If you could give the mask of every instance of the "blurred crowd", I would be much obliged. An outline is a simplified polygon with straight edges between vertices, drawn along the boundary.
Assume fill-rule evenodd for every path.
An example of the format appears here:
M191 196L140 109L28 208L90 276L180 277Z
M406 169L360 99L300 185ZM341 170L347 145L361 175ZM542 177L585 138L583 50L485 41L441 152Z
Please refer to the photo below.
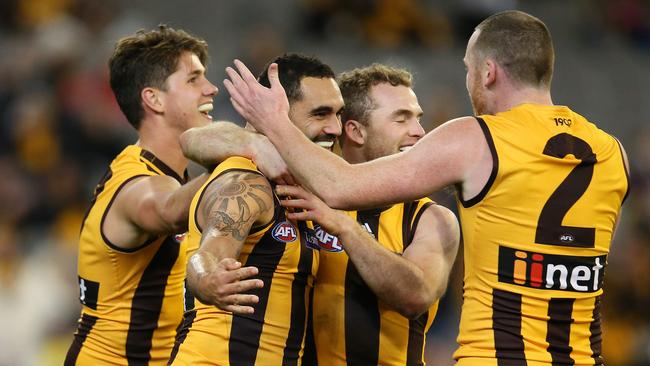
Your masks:
M62 364L79 312L76 264L78 231L93 188L113 156L134 140L135 135L117 107L108 84L106 63L115 41L122 35L170 19L149 13L142 17L124 1L77 0L3 0L0 4L0 200L0 322L6 330L0 333L0 366ZM415 0L302 0L293 4L286 23L281 27L258 20L256 36L245 28L229 31L231 38L241 34L246 52L243 59L257 70L290 43L286 33L325 45L344 41L372 52L396 52L425 49L428 55L453 49L462 54L468 34L479 21L495 11L527 5L526 1L506 0L421 1ZM630 157L632 186L612 248L607 271L603 311L605 344L603 354L611 365L650 366L650 250L650 130L647 121L636 121L621 138ZM611 35L650 64L650 4L644 0L575 1L585 15L583 42L597 42L595 32ZM462 266L458 264L427 343L429 365L442 366L451 364L451 354L454 348L461 298ZM419 98L427 113L428 129L452 116L471 113L463 108L467 96L450 93L440 87ZM453 197L443 192L435 199L453 208ZM338 64L357 66L352 58ZM650 93L648 84L636 93ZM462 91L464 79L454 81ZM647 106L629 105L630 110ZM205 37L189 25L187 29Z

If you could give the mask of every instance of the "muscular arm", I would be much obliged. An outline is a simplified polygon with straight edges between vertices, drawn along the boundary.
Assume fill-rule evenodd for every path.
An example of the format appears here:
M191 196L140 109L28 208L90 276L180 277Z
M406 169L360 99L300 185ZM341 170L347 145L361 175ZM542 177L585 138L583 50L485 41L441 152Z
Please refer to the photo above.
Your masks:
M278 189L278 194L291 196L291 199L283 200L282 204L288 207L301 208L305 211L287 214L290 219L315 220L329 233L338 237L346 252L364 280L378 298L406 317L415 318L427 310L437 300L442 296L446 287L448 276L458 248L459 234L458 224L453 213L441 206L431 206L423 213L411 244L401 256L389 251L379 243L353 219L344 213L330 209L313 195L298 187L284 186Z
M141 245L152 236L176 233L186 230L190 203L194 194L207 179L208 175L204 174L183 185L170 176L149 176L136 179L129 183L120 191L107 215L106 221L102 229L112 243L124 249L131 249Z
M470 197L479 191L476 187L486 182L489 171L483 182L474 178L484 172L476 167L491 168L491 158L485 138L476 120L471 117L460 118L446 123L428 134L408 151L361 164L350 165L342 159L314 146L288 119L288 101L277 76L277 64L269 69L270 89L260 85L241 62L235 61L239 73L231 68L226 69L230 80L225 80L233 105L242 116L268 137L278 150L297 181L323 199L328 205L338 208L367 208L424 197L450 184L462 183L464 197Z
M215 305L224 310L236 313L252 313L254 309L250 305L258 301L257 296L243 293L251 289L262 287L263 283L258 279L248 279L258 273L254 267L242 267L237 259L251 228L256 224L264 224L272 219L274 210L272 191L268 181L261 175L250 172L230 172L214 180L205 190L197 211L197 220L203 228L200 248L191 258L188 264L187 275L188 284L194 295L203 303Z
M203 126L190 129L184 132L180 138L181 147L185 156L194 161L204 166L209 167L219 163L232 156L242 156L253 160L264 175L281 184L294 184L293 179L289 173L286 165L277 151L267 137L251 130L242 128L231 122L222 121Z
M416 268L420 270L425 284L423 291L412 291L407 300L413 307L422 306L423 303L437 301L444 293L446 289L450 272L457 254L460 238L460 231L457 218L449 209L438 205L431 205L422 215L411 243L403 254L403 258L411 263Z

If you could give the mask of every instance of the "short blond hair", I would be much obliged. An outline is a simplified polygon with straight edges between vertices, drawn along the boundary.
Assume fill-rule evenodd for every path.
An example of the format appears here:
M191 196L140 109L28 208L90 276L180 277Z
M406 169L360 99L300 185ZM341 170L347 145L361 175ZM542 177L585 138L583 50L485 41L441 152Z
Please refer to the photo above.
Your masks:
M376 63L366 67L354 69L347 72L341 73L337 79L345 104L344 110L342 114L342 121L355 120L367 126L370 113L376 106L369 94L372 86L385 83L395 86L401 86L412 87L412 75L407 70Z

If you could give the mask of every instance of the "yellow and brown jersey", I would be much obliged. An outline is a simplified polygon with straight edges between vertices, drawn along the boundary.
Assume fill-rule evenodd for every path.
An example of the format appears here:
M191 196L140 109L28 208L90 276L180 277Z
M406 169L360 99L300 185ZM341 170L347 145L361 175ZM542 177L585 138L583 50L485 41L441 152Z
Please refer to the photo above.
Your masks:
M455 355L459 365L603 365L601 353L600 302L604 274L613 233L620 209L628 189L628 180L621 149L617 140L566 107L525 104L502 113L477 117L493 155L493 169L487 185L476 197L464 201L461 196L459 207L465 246L464 299L458 341L460 346Z
M300 229L285 218L284 210L275 198L275 213L270 223L252 228L242 248L239 260L246 266L256 266L259 271L255 278L263 279L264 287L249 292L259 296L259 303L253 305L254 315L235 315L189 297L186 301L190 301L183 326L179 332L172 360L174 365L212 364L217 365L268 365L299 364L303 351L310 291L318 266L318 253L304 245ZM186 238L190 255L200 248L201 228L197 225L196 214L200 200L208 184L224 174L235 171L247 171L261 174L250 160L234 156L223 162L215 169L206 183L195 195L190 208L189 232Z
M107 239L102 228L107 213L120 190L134 179L145 176L162 175L172 176L183 183L186 177L182 178L151 153L137 146L131 145L124 149L114 160L96 188L93 200L82 225L79 246L78 273L82 311L77 330L64 365L165 365L173 347L176 329L182 321L183 281L185 276L186 250L173 236L153 237L142 245L132 249L121 249Z
M313 343L308 342L304 364L315 365L421 365L425 362L423 356L425 335L435 316L438 303L433 304L428 312L413 320L409 320L380 301L364 281L344 250L345 243L340 243L338 239L316 226L316 234L321 249L319 270L313 292L312 310L310 314L310 326L313 330ZM394 253L401 254L410 244L422 213L432 202L428 199L393 205L388 208L347 212L361 225L383 246ZM315 347L316 360L310 347Z

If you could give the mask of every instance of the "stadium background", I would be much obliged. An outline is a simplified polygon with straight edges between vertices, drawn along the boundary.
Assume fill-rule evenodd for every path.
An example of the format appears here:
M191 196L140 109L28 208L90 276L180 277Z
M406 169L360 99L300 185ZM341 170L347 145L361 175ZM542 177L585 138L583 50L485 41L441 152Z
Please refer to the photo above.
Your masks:
M315 54L334 67L337 72L379 61L407 68L414 73L419 100L426 113L422 121L427 131L451 117L472 114L465 88L462 58L470 31L485 15L512 7L532 13L547 22L556 44L556 70L553 85L554 103L568 105L620 138L629 153L632 169L632 193L625 206L607 269L604 307L604 353L609 365L650 365L650 233L650 2L645 0L551 1L483 0L306 0L176 1L144 0L1 0L0 5L0 309L0 365L60 365L69 344L79 310L76 280L76 244L80 221L94 185L114 154L136 136L117 108L107 82L106 62L115 41L121 36L163 22L206 38L210 47L209 78L222 89L215 101L214 118L241 121L230 105L222 83L225 68L237 56L257 73L269 59L287 50ZM461 293L461 267L456 265L449 289L426 343L429 366L449 366L455 342ZM453 198L443 193L435 198L453 207Z

